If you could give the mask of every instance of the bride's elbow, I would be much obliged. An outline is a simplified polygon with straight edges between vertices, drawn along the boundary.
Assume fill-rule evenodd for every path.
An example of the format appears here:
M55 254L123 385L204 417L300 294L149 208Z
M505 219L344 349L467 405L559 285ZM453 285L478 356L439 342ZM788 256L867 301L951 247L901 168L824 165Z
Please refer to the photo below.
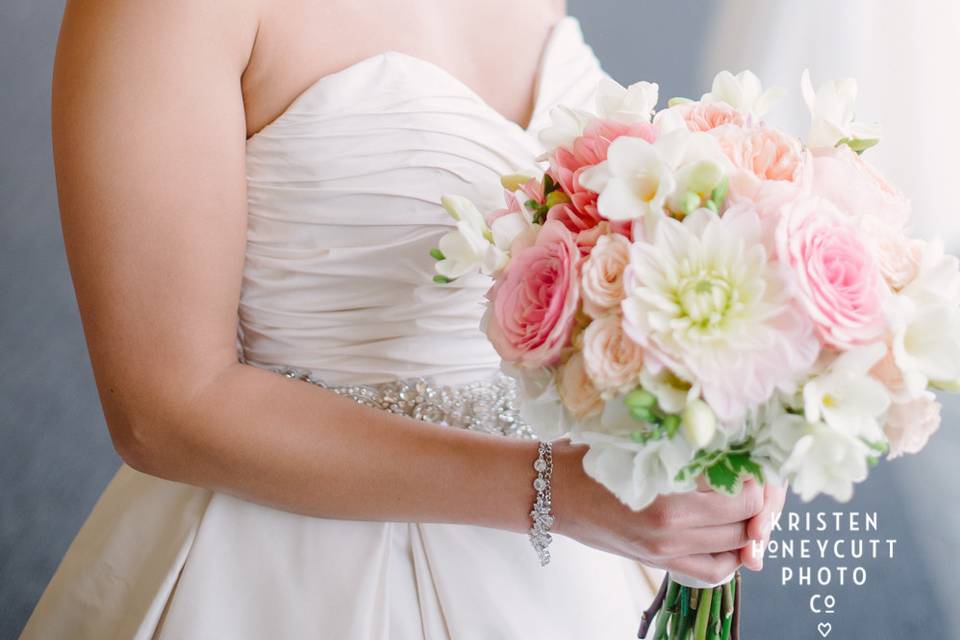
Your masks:
M169 446L164 443L163 428L156 421L140 416L125 416L121 417L107 418L107 424L114 449L124 463L136 470L146 474L163 477L169 474L163 461L163 451Z

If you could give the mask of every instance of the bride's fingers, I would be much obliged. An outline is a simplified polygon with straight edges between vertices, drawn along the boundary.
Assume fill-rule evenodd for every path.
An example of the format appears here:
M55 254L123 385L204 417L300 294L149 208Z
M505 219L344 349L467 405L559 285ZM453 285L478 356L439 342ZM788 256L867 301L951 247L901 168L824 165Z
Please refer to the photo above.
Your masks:
M732 574L740 565L740 556L738 552L725 552L714 554L697 554L674 559L664 563L668 570L696 578L711 583L718 583Z
M782 510L786 494L786 486L767 482L764 486L764 506L761 512L748 521L746 527L748 537L758 542L744 547L741 554L741 559L745 567L754 570L760 570L763 565L763 552L769 539L774 519Z
M736 523L747 520L760 513L764 505L763 489L754 481L746 481L738 494L732 496L713 491L696 491L668 496L669 500L663 500L659 505L655 502L655 506L669 511L668 520L677 527L686 529Z
M750 543L747 534L745 523L741 522L733 524L720 525L691 529L679 534L672 532L664 532L651 550L659 559L666 559L686 556L693 554L705 554L739 550Z

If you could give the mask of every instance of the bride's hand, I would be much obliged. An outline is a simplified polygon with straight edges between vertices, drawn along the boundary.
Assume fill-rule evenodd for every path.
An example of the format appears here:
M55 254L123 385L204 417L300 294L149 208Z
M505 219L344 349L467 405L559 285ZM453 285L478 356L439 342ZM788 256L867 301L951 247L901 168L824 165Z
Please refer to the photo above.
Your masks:
M640 561L644 564L680 573L710 582L720 582L742 564L749 568L759 569L763 560L751 554L752 542L768 535L771 516L782 508L783 491L775 487L765 488L751 479L746 481L741 492L733 497L713 491L702 482L698 491L661 496L645 509L636 512L623 505L612 493L584 473L582 462L587 447L558 442L554 449L553 506L556 517L555 532L596 548Z

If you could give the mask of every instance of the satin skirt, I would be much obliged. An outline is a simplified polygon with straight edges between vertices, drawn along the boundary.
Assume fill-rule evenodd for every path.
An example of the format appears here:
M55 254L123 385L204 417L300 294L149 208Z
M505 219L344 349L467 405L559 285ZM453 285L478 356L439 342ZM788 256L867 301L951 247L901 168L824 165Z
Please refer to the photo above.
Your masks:
M72 544L23 631L24 640L132 638L245 640L317 638L377 640L568 639L635 637L641 613L654 594L663 573L557 535L551 549L553 561L542 568L525 535L472 526L433 524L341 521L309 517L278 510L215 492L146 475L123 465L112 480Z

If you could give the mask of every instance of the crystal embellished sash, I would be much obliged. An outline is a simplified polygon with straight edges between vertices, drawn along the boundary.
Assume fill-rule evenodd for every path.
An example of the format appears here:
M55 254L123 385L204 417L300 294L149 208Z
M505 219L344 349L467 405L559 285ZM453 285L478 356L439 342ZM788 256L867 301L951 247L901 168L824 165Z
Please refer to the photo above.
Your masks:
M350 398L359 404L433 423L486 433L518 438L535 438L532 430L520 417L517 406L517 381L500 371L490 378L457 385L441 385L427 378L416 377L375 384L332 385L313 377L309 372L291 367L272 367L271 370L292 379L302 380Z

